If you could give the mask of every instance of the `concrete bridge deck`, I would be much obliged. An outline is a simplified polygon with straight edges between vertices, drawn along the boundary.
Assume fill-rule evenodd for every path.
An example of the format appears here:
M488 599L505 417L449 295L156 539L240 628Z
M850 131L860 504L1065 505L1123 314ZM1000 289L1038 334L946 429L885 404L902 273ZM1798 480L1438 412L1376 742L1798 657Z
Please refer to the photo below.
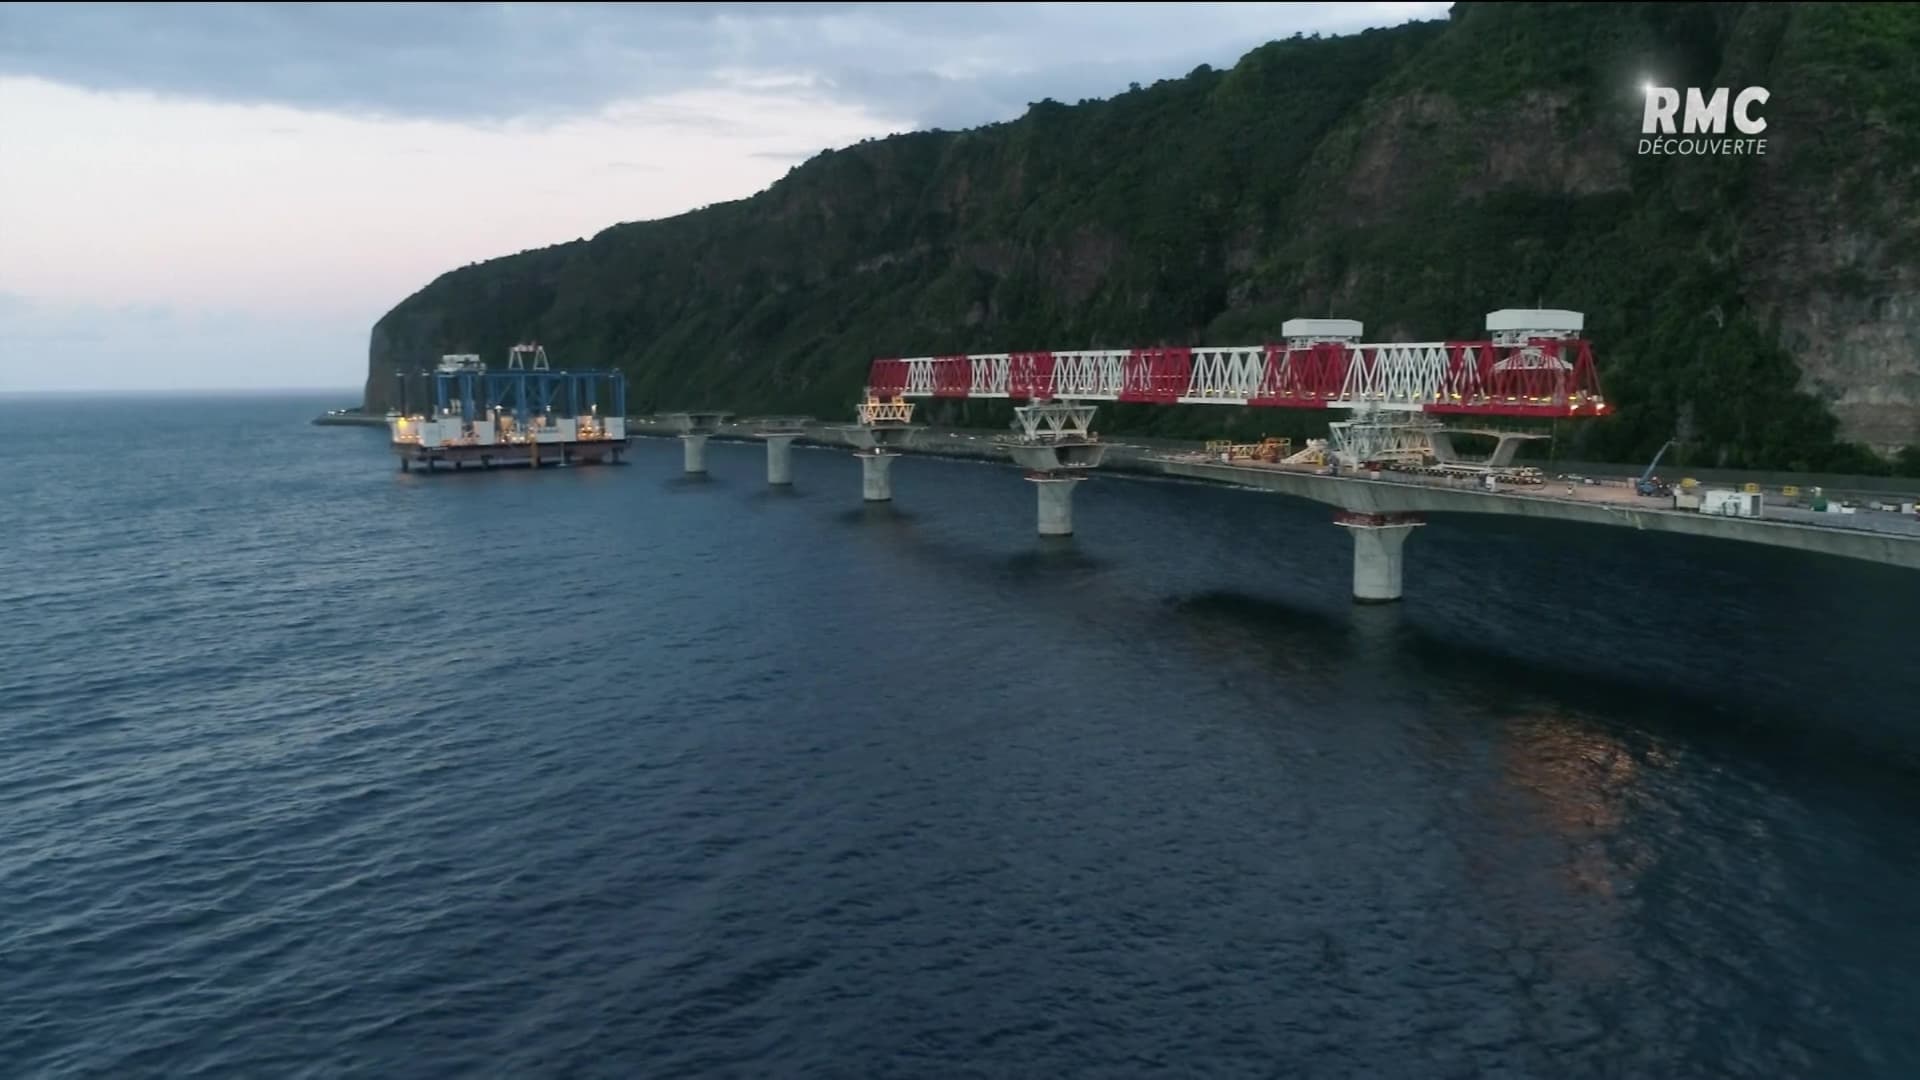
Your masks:
M1497 491L1396 479L1384 472L1380 478L1324 475L1305 469L1271 466L1161 460L1161 470L1169 475L1208 480L1303 498L1355 513L1387 515L1457 513L1500 514L1691 535L1762 544L1920 569L1920 534L1736 517L1665 508L1618 489L1575 487L1573 497L1558 495L1552 482L1526 493L1505 487Z
M1885 514L1825 515L1769 505L1763 518L1741 518L1674 509L1635 494L1629 481L1587 483L1549 480L1541 486L1500 485L1493 491L1468 480L1397 474L1329 474L1316 467L1249 462L1231 464L1207 459L1187 445L1163 440L1122 440L1109 446L1101 470L1185 478L1298 497L1337 509L1333 522L1348 528L1355 542L1355 598L1364 601L1391 601L1401 596L1402 548L1409 534L1430 514L1498 514L1731 540L1920 569L1920 523ZM906 453L1008 461L990 433L928 429ZM801 442L845 447L845 437L832 427L810 425ZM746 427L721 423L714 437L747 441L753 434ZM629 435L667 434L664 425L635 420Z

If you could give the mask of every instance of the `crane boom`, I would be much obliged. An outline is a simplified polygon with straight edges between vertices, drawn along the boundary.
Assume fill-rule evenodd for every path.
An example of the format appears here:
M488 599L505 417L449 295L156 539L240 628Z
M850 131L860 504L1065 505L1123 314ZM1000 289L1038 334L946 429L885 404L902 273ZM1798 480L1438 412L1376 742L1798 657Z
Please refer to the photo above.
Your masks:
M1645 485L1649 482L1664 454L1673 444L1673 440L1668 440L1659 450L1639 479L1640 485Z

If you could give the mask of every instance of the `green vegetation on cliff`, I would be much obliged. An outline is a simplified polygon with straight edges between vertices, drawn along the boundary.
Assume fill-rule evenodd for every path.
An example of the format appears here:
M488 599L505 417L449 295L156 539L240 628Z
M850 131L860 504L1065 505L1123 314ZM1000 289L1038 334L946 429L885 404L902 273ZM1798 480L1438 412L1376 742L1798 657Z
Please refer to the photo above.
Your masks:
M1920 294L1913 281L1920 8L1872 5L1459 3L1448 20L1331 39L1286 39L1258 48L1234 65L1072 106L1044 100L1016 121L963 132L919 132L820 154L756 197L450 272L395 308L373 329L368 401L384 408L395 367L420 368L447 351L502 356L511 342L536 337L566 366L617 365L630 374L634 412L697 405L846 417L875 355L1270 340L1286 317L1334 313L1366 321L1370 340L1477 336L1487 310L1537 304L1585 311L1615 418L1562 427L1560 455L1636 461L1678 434L1680 464L1841 471L1920 465L1920 450L1885 462L1870 451L1920 441L1920 374L1910 357L1920 332ZM1649 77L1669 86L1768 86L1765 157L1641 157L1639 85ZM1103 429L1167 435L1313 433L1326 417L1286 410L1103 409ZM941 403L937 422L998 423L993 405ZM1836 335L1832 323L1855 314L1868 330Z

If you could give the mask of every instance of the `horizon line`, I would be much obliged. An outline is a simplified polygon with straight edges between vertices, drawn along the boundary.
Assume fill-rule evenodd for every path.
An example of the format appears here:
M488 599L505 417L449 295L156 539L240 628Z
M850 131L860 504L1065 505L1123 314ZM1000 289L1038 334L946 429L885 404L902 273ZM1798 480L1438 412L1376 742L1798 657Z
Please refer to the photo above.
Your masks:
M350 394L358 397L363 396L364 387L357 387L349 389L338 387L286 386L282 387L266 387L126 388L70 388L0 389L0 398L46 396L86 396L101 397L124 396L181 396L235 394L251 395L274 394Z

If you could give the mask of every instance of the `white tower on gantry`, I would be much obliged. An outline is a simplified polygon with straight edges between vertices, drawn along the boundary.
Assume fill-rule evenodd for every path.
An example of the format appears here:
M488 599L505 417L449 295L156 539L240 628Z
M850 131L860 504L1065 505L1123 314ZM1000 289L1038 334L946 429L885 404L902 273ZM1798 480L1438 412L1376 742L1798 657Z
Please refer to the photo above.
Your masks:
M533 342L515 345L511 348L507 368L513 370L549 371L549 361L543 346Z

